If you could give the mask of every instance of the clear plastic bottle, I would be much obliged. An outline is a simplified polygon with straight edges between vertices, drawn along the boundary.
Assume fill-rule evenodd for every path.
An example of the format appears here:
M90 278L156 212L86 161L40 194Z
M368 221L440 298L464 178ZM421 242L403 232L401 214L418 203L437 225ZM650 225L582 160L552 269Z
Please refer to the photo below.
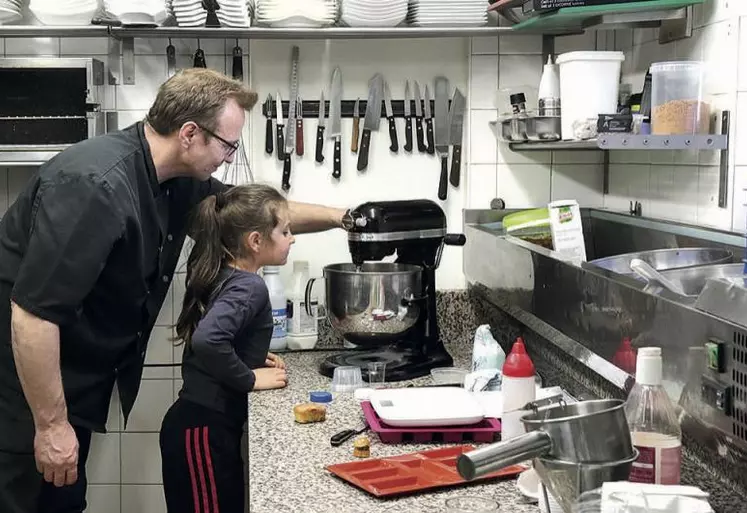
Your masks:
M670 485L677 485L680 481L681 459L681 431L674 406L662 385L662 365L661 348L655 347L639 348L637 357L636 374L636 382L627 400L625 411L631 433L633 445L641 452L633 466L629 478L630 482Z
M293 269L292 286L288 295L287 326L287 344L289 350L301 350L314 348L318 339L318 324L317 320L318 304L318 299L315 295L311 295L311 315L307 314L305 293L309 277L309 261L293 261Z
M275 266L265 266L263 269L263 277L269 292L273 318L273 330L272 339L270 345L270 351L277 351L287 349L287 299L282 281L279 275L279 267Z

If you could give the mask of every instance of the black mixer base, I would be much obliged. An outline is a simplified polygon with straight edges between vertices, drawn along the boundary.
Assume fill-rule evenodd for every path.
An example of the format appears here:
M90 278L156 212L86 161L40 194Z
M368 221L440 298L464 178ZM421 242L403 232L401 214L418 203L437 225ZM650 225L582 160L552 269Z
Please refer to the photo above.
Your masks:
M360 351L350 351L334 355L324 360L320 366L320 374L332 378L335 368L342 366L356 366L361 368L364 381L367 381L367 364L371 362L386 362L385 378L386 382L393 382L407 380L429 375L431 369L441 367L448 367L453 365L453 359L445 349L433 350L426 355L395 345L380 349Z

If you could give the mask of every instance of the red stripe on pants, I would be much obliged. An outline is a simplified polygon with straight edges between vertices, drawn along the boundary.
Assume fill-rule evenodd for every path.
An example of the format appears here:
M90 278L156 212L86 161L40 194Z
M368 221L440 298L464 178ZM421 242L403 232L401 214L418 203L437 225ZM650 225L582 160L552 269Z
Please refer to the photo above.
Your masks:
M200 445L200 439L199 432L200 428L194 428L194 436L195 456L197 463L198 474L201 486L203 504L205 513L211 513L208 500L208 497L202 461Z
M186 453L188 466L192 488L194 504L194 513L200 513L199 494L194 465L192 448L191 437L191 432L188 428L186 431Z
M219 513L219 508L217 494L217 490L214 475L211 454L208 438L208 428L206 425L203 429L203 445L205 453L206 463L211 491L212 499L214 507L214 513Z

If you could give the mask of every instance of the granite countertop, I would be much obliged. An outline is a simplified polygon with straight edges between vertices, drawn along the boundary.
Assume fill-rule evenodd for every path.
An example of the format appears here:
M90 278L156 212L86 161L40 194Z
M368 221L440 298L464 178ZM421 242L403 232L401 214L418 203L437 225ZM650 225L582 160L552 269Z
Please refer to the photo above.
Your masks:
M282 354L288 367L289 383L285 389L250 393L248 440L249 464L249 499L251 513L279 513L288 512L311 513L370 513L385 512L416 513L423 512L436 513L445 512L445 500L450 497L473 495L495 499L501 506L501 511L516 513L538 513L536 504L528 504L515 488L515 479L493 480L485 484L473 484L431 491L397 498L379 499L331 474L324 467L331 464L362 460L353 457L352 439L337 448L330 447L329 438L343 429L362 427L362 412L352 394L335 394L325 422L303 425L295 423L292 411L294 405L307 400L309 391L329 389L330 380L318 372L319 362L336 351L312 351ZM376 435L368 433L371 443L371 458L397 455L446 446L438 444L382 444ZM469 348L459 352L450 348L456 365L467 366ZM412 381L417 384L429 384L431 379L427 377Z

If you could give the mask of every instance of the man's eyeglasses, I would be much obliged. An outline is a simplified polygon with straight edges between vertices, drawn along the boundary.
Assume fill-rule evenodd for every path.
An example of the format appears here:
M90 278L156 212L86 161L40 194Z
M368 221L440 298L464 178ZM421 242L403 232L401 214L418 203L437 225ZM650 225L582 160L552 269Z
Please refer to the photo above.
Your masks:
M240 142L238 141L234 142L230 142L223 138L218 135L212 131L200 125L197 125L200 129L220 141L226 148L226 156L229 157L235 153L239 146Z

